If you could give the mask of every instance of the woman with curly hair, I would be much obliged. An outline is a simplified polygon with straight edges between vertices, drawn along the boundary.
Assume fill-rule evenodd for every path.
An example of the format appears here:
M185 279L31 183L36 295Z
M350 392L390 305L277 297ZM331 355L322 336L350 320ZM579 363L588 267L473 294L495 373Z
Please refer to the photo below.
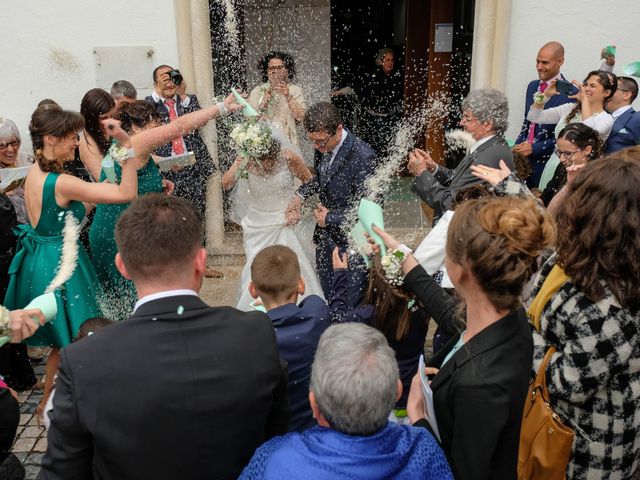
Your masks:
M570 184L557 215L558 232L557 253L544 265L536 282L529 311L534 327L534 366L537 371L548 348L552 346L556 348L546 373L551 402L557 414L576 432L566 478L575 479L608 478L632 479L639 468L638 446L640 440L640 335L640 146L620 151L608 158L587 164Z
M294 61L289 54L279 51L271 51L264 56L258 64L262 77L263 83L257 86L250 92L249 102L261 113L263 118L272 122L275 126L284 131L289 140L297 146L298 142L296 127L303 120L306 110L306 103L301 88L293 83L296 73Z

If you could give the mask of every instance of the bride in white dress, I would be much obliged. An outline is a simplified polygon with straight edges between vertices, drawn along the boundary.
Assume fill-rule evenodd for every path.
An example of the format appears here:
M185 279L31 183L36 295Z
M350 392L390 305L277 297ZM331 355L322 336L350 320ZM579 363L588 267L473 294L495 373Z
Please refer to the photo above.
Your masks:
M250 160L246 167L248 179L237 178L242 162L240 156L223 176L222 183L223 188L228 189L235 185L233 213L243 228L243 243L246 259L236 300L236 308L245 311L251 310L253 299L248 290L251 263L256 254L266 247L278 244L287 246L297 254L302 274L306 287L304 296L314 294L324 298L321 286L315 270L315 259L311 242L312 227L305 228L304 224L293 228L284 226L286 209L296 190L294 175L305 184L313 176L294 146L285 144L288 148L281 147L279 142L273 141L270 151L256 161Z

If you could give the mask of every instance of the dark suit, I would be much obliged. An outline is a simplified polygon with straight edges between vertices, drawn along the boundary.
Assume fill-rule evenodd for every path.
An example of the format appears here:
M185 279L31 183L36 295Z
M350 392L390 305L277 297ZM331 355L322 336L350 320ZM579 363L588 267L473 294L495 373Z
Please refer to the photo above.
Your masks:
M326 220L326 228L316 226L313 239L316 246L316 265L325 297L329 298L333 279L332 252L336 245L344 252L348 244L347 217L365 195L365 181L375 171L376 155L370 146L347 130L347 136L326 173L322 175L322 155L316 150L315 155L315 173L311 181L299 187L298 194L306 198L318 193L320 201L329 211ZM367 275L363 262L356 254L349 257L350 274L349 289L351 293L349 306L354 307L359 301Z
M444 359L459 339L458 334L439 351L426 365L441 369L432 380L433 400L442 447L452 468L456 480L485 479L507 480L516 478L520 428L522 415L532 367L533 351L533 340L524 309L520 308L482 330L466 343L442 366ZM438 324L451 322L456 313L456 301L441 288L420 266L416 266L405 278L404 286L415 293L427 312ZM421 426L428 426L425 420L415 423Z
M287 431L288 407L286 388L286 369L279 360L274 331L269 318L261 312L244 313L229 307L211 308L195 296L176 296L152 301L141 306L130 319L109 327L62 350L47 451L42 462L41 479L172 479L236 479L256 449L264 440Z
M331 323L331 314L326 301L315 295L310 295L298 305L291 303L280 306L267 312L273 323L276 333L279 353L288 365L288 390L291 414L289 422L289 431L296 431L301 432L316 425L308 399L311 368L320 337L324 331Z
M605 144L605 154L610 154L622 149L640 144L640 112L637 112L631 107L615 119L611 132Z
M204 216L206 201L206 184L208 178L214 170L214 165L208 150L198 130L193 130L183 137L187 152L192 150L196 159L196 165L185 167L177 172L167 172L162 175L175 184L174 195L189 199L199 211ZM176 102L175 106L178 117L201 109L197 97L189 94L190 102L187 107L183 107L179 97L175 98ZM156 102L152 96L147 96L145 100L155 105L156 109L160 115L163 123L170 123L168 107L160 101ZM154 151L158 156L167 157L172 155L172 143L170 142Z
M534 132L534 140L532 144L532 153L528 158L533 171L527 180L527 184L531 187L537 187L546 163L553 152L555 147L555 131L556 124L536 124ZM528 140L529 133L531 122L526 118L533 102L533 95L539 90L540 80L533 80L527 86L525 102L524 119L521 131L515 142L519 144ZM556 107L562 104L574 102L566 95L563 94L551 96L544 106L544 109ZM567 80L561 75L561 80Z
M483 165L499 169L499 161L503 159L512 171L514 167L511 151L502 135L496 135L479 146L476 150L464 157L454 171L440 165L434 175L427 170L415 179L413 189L421 199L435 210L434 221L440 218L443 213L450 208L458 192L472 185L483 182L479 178L473 175L470 169L470 165Z

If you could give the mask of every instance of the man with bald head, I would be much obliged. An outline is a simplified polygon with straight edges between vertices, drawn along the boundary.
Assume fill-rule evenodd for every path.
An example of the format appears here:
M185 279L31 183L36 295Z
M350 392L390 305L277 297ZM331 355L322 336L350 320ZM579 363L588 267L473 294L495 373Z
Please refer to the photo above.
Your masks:
M524 119L521 131L517 139L513 152L527 158L532 168L532 172L526 183L531 187L537 187L544 167L555 147L555 138L554 131L556 124L538 124L530 122L526 118L536 92L543 92L552 81L559 79L566 80L560 73L560 69L564 62L564 47L557 40L545 44L539 51L536 58L536 67L538 74L538 79L530 82L526 91ZM566 94L552 96L545 105L545 109L555 107L573 101Z

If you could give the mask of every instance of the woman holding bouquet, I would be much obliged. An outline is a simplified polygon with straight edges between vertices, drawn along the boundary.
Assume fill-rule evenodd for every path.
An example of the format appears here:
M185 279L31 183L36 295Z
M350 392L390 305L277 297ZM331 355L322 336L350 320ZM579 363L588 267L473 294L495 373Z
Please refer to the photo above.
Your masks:
M298 148L287 140L284 133L261 122L255 123L250 122L235 127L231 134L234 146L240 153L234 164L225 173L222 180L222 188L229 189L236 185L236 197L234 203L234 212L243 230L243 243L246 259L237 296L236 308L247 311L251 309L250 305L253 300L248 290L248 285L251 278L250 267L255 255L265 247L278 244L291 248L298 257L302 276L305 282L307 295L314 294L323 297L322 289L314 267L313 256L303 246L300 230L285 227L285 212L289 201L295 191L293 175L305 184L313 177L305 164Z

